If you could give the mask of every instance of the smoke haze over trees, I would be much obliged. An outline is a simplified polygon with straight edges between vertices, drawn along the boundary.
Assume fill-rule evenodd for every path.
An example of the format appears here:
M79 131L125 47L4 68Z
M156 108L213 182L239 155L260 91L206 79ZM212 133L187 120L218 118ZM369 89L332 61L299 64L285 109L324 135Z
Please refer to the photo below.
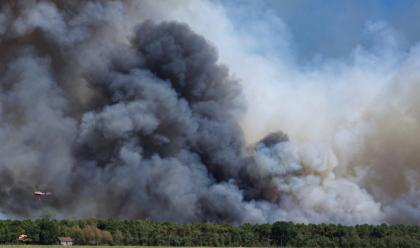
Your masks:
M220 43L207 38L217 36L211 31L200 33L199 22L188 21L180 2L130 1L22 1L1 1L0 11L0 212L8 218L38 217L46 211L56 218L76 217L123 218L148 218L160 221L193 222L216 221L236 224L273 222L283 220L355 224L360 223L419 223L419 185L418 128L415 95L418 75L413 71L418 53L414 48L399 66L408 73L385 75L381 79L392 81L380 93L396 92L391 107L379 100L378 108L370 108L370 94L362 95L357 103L342 106L344 110L336 115L335 106L302 114L301 104L288 108L291 102L299 102L309 94L317 100L318 92L324 89L324 83L315 90L301 82L297 82L298 94L295 100L287 98L290 88L273 88L265 77L259 78L264 61L254 61L255 56L233 62L225 57L239 58L243 55L233 49L225 54L226 48L217 49ZM353 91L348 91L342 77L337 77L337 88L327 88L333 99L340 98L342 92L358 93L365 80L376 79L382 70L372 67L363 54L359 59L372 73L363 78L358 64L349 69L343 65L342 71L349 71L355 81ZM209 11L209 21L220 12L217 3L203 1L199 3L185 2L194 10ZM267 92L267 99L277 99L274 105L259 104L250 94L255 88L255 93ZM322 72L295 77L298 81L307 76L314 79L315 85L324 80ZM334 142L303 142L317 135L334 138ZM308 119L301 131L289 127L303 116ZM51 196L38 199L31 194L35 190L53 191ZM254 63L249 78L239 73L241 66L250 67L249 63ZM288 115L281 111L286 107L298 114ZM367 92L375 91L379 86L367 87ZM332 122L319 123L327 115ZM409 82L401 87L400 80ZM360 109L370 110L361 114ZM231 39L227 44L236 44Z

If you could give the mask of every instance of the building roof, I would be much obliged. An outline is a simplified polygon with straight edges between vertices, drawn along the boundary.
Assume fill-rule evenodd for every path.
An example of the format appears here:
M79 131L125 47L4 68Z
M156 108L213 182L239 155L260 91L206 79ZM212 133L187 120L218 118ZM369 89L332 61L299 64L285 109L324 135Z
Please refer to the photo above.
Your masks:
M25 241L27 239L27 235L23 234L21 234L20 236L19 234L18 240L23 241Z
M74 240L70 237L58 237L58 240L61 242L71 242Z

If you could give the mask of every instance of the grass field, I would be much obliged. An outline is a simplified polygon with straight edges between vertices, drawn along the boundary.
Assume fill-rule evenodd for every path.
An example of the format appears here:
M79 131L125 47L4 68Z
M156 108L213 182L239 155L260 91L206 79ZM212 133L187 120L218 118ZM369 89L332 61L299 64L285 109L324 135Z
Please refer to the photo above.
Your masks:
M89 246L83 245L85 246L72 245L75 246L78 248L93 248L106 247L111 248L109 247L116 248L146 248L150 247L157 248L173 248L175 247L167 246L113 246L95 245ZM0 248L61 248L64 246L56 245L0 245ZM187 247L190 248L199 248L197 247ZM228 247L222 247L225 248L230 248ZM181 247L176 247L179 248L183 248ZM210 247L205 247L208 248L212 248Z
M96 245L88 246L84 245L82 246L76 245L72 245L77 247L78 248L98 248L102 247L113 248L152 248L150 247L157 248L174 248L174 246L112 246ZM61 248L64 246L56 245L0 245L0 248ZM187 248L204 248L202 247L184 247ZM222 247L225 248L240 248L238 247ZM219 247L204 247L207 248L221 248ZM178 246L175 248L184 248ZM252 247L245 247L248 248L254 248ZM262 248L260 247L253 247L256 248Z
M116 248L149 248L147 247L154 248L171 248L176 247L174 246L125 246L115 245L111 246L101 245L72 245L78 248L95 248L104 247L111 248L109 247ZM45 247L52 248L63 248L63 246L59 245L0 245L1 248L47 248ZM180 246L176 246L178 248L187 248L187 246L184 247ZM207 248L211 248L213 247L205 246ZM225 248L230 248L228 247L222 247ZM200 247L198 246L193 246L196 247ZM219 248L221 247L216 247Z
M95 245L72 245L77 247L78 248L91 248L106 247L111 248L109 247L116 248L149 248L147 247L154 248L169 248L169 247L173 248L175 246L123 246L117 245L113 246ZM1 248L47 248L45 247L52 248L63 248L63 246L59 245L0 245ZM178 248L182 248L184 247L178 246L176 247ZM213 247L205 246L207 248L211 248ZM226 248L230 248L228 247L223 247ZM246 247L249 248L253 248L251 247ZM198 247L200 246L196 246L194 247Z

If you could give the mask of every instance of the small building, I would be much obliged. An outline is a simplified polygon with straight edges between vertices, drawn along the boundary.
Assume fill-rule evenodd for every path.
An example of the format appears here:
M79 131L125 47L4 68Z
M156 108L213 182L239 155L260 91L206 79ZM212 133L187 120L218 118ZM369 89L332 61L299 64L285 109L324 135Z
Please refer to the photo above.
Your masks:
M70 237L58 237L58 241L60 245L68 246L72 246L73 244L73 239Z
M28 236L24 234L21 234L20 236L19 234L18 241L24 241L22 242L27 241Z

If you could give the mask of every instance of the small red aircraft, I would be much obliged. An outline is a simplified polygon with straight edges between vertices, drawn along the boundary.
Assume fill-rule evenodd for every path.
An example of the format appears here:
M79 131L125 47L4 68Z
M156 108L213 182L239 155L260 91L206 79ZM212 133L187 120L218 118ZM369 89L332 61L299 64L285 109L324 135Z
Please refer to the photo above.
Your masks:
M49 196L53 194L50 192L34 191L36 192L33 192L34 195L39 196Z

